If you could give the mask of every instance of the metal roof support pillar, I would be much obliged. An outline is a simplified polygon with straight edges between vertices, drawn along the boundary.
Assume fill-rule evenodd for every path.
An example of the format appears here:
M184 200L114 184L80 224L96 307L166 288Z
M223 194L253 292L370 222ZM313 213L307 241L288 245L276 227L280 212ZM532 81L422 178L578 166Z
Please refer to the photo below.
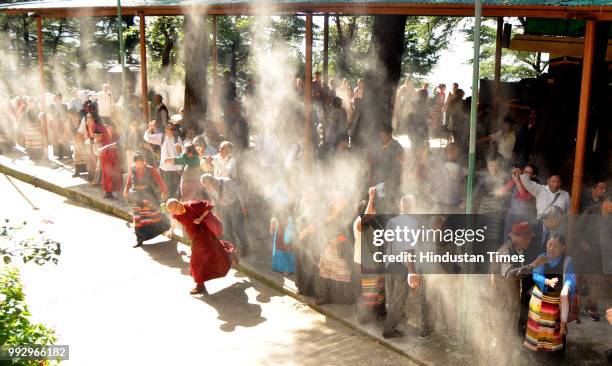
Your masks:
M145 16L143 12L138 13L139 19L139 33L141 68L140 66L141 88L141 104L143 116L145 123L148 123L150 120L149 112L150 113L148 101L148 82L147 71L146 48L146 35L145 33L146 29Z
M329 14L324 14L324 20L323 51L323 65L322 76L324 81L328 83L329 81L328 67L329 59L328 55L329 39Z
M580 207L580 203L583 184L583 174L587 135L592 80L596 35L596 21L588 20L586 26L584 48L583 64L579 108L577 133L572 185L571 203L570 212L574 214L578 213Z
M475 173L476 138L477 114L478 87L479 85L479 68L480 46L481 22L481 0L475 0L475 17L474 38L474 42L473 46L474 50L473 64L471 108L470 123L469 148L469 155L468 178L466 204L466 214L471 214L473 210L473 193Z
M41 104L44 109L46 105L45 98L45 92L46 94L45 85L44 64L43 43L42 22L42 18L40 15L36 18L37 26L37 44L38 62L40 85L40 93L43 99Z
M306 169L309 169L313 158L312 143L311 139L313 126L312 117L312 57L313 31L312 13L306 13L305 56L305 69L304 92L304 100L305 130L304 135L305 147L304 145Z

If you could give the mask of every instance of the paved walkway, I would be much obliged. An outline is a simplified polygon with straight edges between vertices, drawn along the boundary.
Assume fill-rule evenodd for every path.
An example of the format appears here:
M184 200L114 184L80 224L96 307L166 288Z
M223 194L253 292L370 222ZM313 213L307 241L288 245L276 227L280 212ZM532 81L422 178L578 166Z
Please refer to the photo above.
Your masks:
M520 339L507 340L502 337L486 333L487 327L482 327L490 342L483 342L480 350L468 350L443 336L437 335L423 341L418 339L418 316L417 305L410 299L408 305L410 317L405 329L408 336L398 340L384 340L381 336L381 324L361 325L357 323L352 306L334 305L316 306L312 299L297 295L293 276L286 277L271 270L271 243L267 233L267 225L255 222L251 219L246 223L253 249L248 257L242 260L239 270L302 301L326 316L335 319L420 363L436 365L451 364L475 364L474 360L481 364L489 364L512 358L506 355L520 348ZM0 171L16 176L23 180L68 197L87 205L123 218L129 218L128 208L120 199L105 200L99 187L93 187L80 178L71 178L72 167L57 161L34 164L20 152L12 152L4 156L0 155ZM612 345L612 329L604 322L595 323L584 319L581 324L571 324L568 345L568 360L573 364L595 365L602 364L601 353ZM124 247L129 247L133 239L133 233L128 239L120 239ZM471 314L474 322L482 321L479 314ZM608 299L602 306L612 306L612 301ZM152 247L145 245L143 251L148 252ZM445 330L439 329L438 334L443 334Z
M67 344L70 348L70 360L61 364L81 366L138 365L327 365L368 366L372 364L393 366L416 365L400 355L333 319L323 316L295 299L273 289L250 276L232 270L227 277L208 283L209 296L191 296L187 293L193 284L188 272L187 247L162 237L141 249L134 249L124 240L133 232L124 220L95 211L59 196L0 174L0 189L3 193L3 205L12 209L3 212L0 217L17 221L26 220L35 227L44 227L50 236L62 243L62 252L58 265L21 265L21 275L27 301L34 319L54 328L58 336L57 344ZM53 224L39 224L44 220L51 220Z

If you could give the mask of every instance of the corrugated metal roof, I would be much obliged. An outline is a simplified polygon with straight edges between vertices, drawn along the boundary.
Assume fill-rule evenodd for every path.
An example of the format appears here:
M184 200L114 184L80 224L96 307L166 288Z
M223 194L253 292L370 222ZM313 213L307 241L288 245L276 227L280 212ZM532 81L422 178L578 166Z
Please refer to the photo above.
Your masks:
M134 7L148 7L175 6L239 4L250 4L257 5L261 4L312 3L318 4L337 3L353 3L357 4L374 3L415 4L446 5L470 5L475 3L471 0L265 0L188 0L184 1L178 0L122 0L122 6L127 8ZM0 5L0 9L49 9L82 8L115 7L118 3L114 0L39 0ZM529 5L575 7L597 7L601 6L612 7L612 0L482 0L483 6L522 6Z

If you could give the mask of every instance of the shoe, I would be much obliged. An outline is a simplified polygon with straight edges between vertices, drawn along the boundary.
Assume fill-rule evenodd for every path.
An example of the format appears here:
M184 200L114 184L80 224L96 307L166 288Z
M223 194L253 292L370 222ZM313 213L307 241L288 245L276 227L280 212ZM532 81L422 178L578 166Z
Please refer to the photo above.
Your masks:
M390 332L383 332L383 338L387 339L390 338L396 338L403 337L405 336L405 332L396 329Z
M106 192L104 196L105 199L113 199L114 197L112 193L113 192Z
M142 246L143 244L143 242L142 241L138 241L133 247L133 248L137 248Z
M600 317L598 313L594 311L590 310L585 310L584 313L593 321L599 321L600 319Z
M205 284L196 284L196 285L190 292L191 295L203 294L207 296L208 292L204 285Z
M606 360L610 363L612 363L612 348L609 349L604 352L604 353Z
M420 339L424 339L428 338L433 334L433 330L429 329L422 329L419 334L418 338Z

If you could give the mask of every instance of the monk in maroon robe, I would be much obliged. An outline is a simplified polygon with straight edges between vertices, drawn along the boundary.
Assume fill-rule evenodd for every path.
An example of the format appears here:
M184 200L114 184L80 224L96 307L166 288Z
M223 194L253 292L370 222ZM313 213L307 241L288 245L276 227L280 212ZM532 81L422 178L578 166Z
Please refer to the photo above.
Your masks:
M100 157L102 176L102 187L105 193L105 198L113 198L112 192L116 192L122 190L122 176L116 140L116 137L109 125L108 126L103 128L101 132L95 137L100 139L99 140L101 146Z
M222 224L219 220L211 211L214 205L204 200L181 202L175 199L169 199L166 205L168 211L172 213L173 218L182 224L185 232L191 240L190 272L196 284L195 288L191 290L190 294L208 294L204 282L212 279L224 277L230 269L235 249L233 244L217 239L222 235L223 229Z

